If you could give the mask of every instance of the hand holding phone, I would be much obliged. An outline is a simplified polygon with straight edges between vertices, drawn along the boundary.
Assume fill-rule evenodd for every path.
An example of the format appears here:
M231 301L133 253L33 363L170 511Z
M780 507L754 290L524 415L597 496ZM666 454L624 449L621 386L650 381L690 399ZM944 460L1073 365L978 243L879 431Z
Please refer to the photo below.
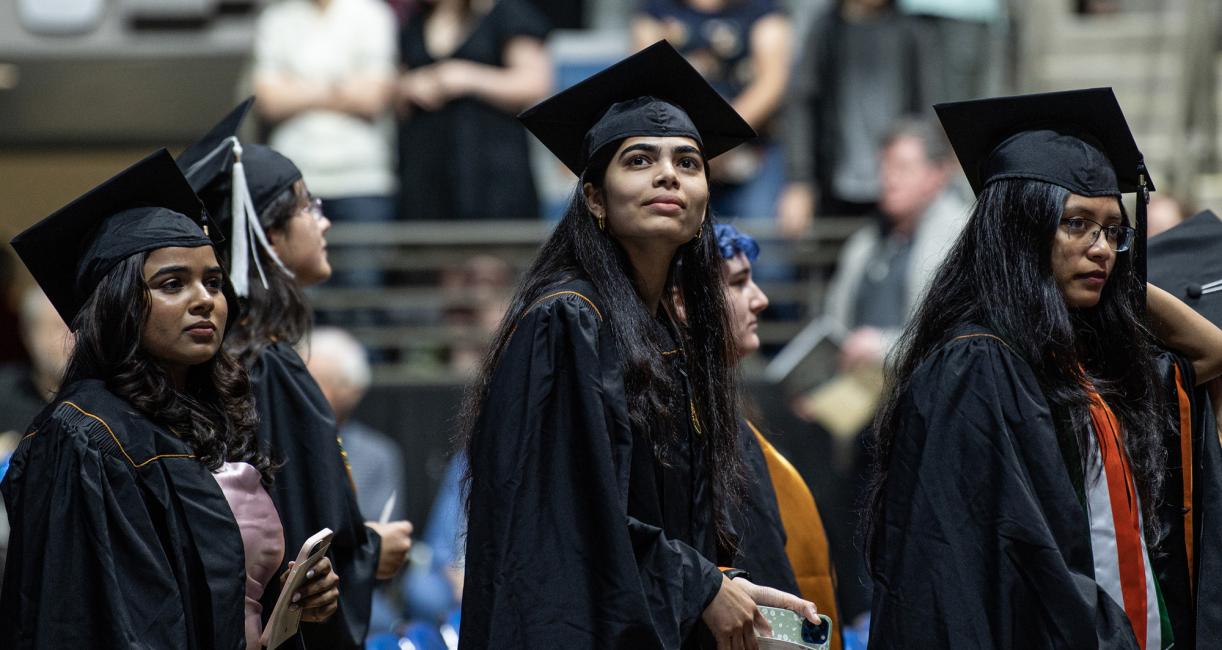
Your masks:
M299 607L293 607L293 595L300 591L309 578L313 577L312 571L325 556L329 549L333 535L331 530L325 528L306 540L285 579L280 593L260 639L260 644L268 649L273 650L296 633L301 621L303 610Z

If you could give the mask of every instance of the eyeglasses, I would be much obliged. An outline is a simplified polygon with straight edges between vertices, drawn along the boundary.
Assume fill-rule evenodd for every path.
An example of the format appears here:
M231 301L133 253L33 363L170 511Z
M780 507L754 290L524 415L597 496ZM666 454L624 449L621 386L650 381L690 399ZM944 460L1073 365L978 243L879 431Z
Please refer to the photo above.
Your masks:
M1062 227L1075 243L1081 243L1088 248L1092 246L1098 241L1100 233L1102 232L1110 249L1116 252L1123 252L1129 250L1134 240L1135 232L1133 228L1117 224L1107 226L1083 217L1071 217L1060 221ZM1097 227L1092 228L1091 224Z
M324 219L324 215L322 207L322 199L317 197L311 197L306 205L303 209L304 211L313 216L318 220Z

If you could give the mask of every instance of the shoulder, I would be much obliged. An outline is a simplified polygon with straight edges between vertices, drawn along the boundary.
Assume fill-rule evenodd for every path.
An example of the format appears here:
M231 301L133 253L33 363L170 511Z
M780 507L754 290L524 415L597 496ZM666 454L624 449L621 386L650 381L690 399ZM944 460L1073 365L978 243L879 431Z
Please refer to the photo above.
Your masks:
M307 371L304 361L298 353L291 345L281 342L276 342L263 348L251 364L250 371L252 381L269 375L282 374L295 374Z
M154 461L169 457L181 458L194 456L187 447L133 408L129 403L107 390L101 381L85 380L66 387L38 418L27 438L35 439L42 433L55 432L71 444L95 448L107 455L117 458L138 469Z
M945 341L921 362L913 373L910 384L914 396L941 399L953 396L957 399L1003 399L1008 402L1020 393L1029 395L1042 394L1031 367L1024 358L999 336L982 326L962 325L951 332ZM966 390L967 394L957 394L958 390Z
M606 314L601 297L592 284L586 280L575 280L546 289L541 294L526 310L525 315L529 315L537 312L548 312L587 313L596 317L599 322L606 321Z

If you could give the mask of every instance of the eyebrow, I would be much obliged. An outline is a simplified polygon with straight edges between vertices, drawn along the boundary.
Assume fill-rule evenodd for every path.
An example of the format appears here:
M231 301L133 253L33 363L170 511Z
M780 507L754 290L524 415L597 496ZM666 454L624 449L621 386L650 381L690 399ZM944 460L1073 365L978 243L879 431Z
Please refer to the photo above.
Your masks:
M190 269L184 265L175 265L160 268L148 278L149 282L161 276L182 273L189 273ZM223 274L223 269L219 266L209 266L204 271L204 275L213 274Z
M661 149L658 145L650 143L638 143L627 146L622 153L621 151L621 156L634 151L643 151L656 156L660 154ZM700 150L696 147L691 145L684 144L674 147L673 154L679 155L682 154L700 154Z

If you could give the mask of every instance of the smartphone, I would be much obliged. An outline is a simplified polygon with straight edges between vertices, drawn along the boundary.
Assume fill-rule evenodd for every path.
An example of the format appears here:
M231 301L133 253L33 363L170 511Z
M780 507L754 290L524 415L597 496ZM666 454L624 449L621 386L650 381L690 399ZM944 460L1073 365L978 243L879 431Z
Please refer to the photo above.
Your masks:
M273 650L297 633L302 613L301 609L291 609L292 595L302 587L306 581L306 575L327 553L331 544L333 532L325 527L304 542L296 558L260 638L260 644L269 650Z

